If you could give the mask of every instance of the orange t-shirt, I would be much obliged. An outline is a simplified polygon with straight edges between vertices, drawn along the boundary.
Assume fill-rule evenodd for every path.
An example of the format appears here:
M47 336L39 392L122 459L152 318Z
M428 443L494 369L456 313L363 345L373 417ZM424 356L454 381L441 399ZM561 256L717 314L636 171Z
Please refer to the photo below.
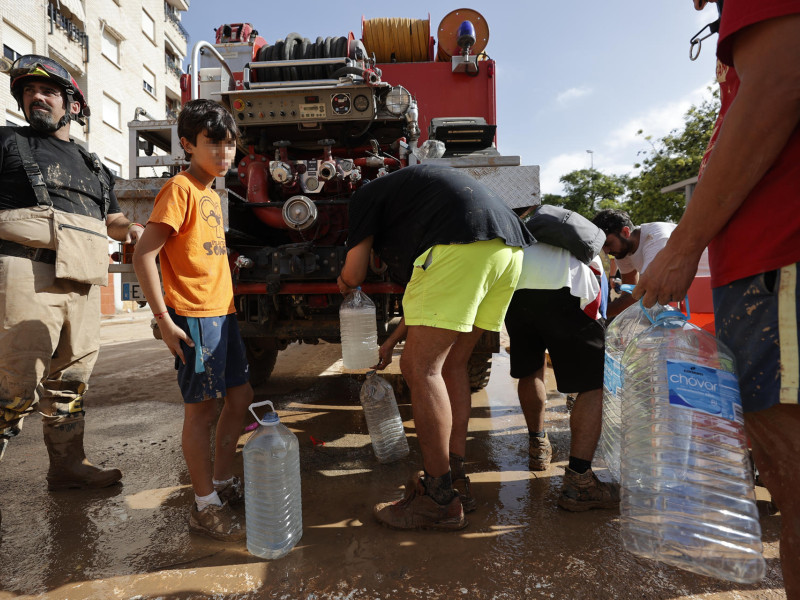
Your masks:
M190 317L224 316L235 312L231 274L229 267L220 199L214 190L206 187L185 171L168 180L157 196L148 222L167 224L174 230L159 253L161 271L165 293L165 302L180 315Z

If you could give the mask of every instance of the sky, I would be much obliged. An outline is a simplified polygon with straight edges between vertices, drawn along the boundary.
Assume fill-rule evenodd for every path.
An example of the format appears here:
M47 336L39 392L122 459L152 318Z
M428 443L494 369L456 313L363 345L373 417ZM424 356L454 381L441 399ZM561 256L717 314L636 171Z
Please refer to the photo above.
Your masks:
M705 41L698 61L689 60L689 39L717 16L714 4L699 12L694 10L691 0L582 0L546 2L539 0L494 0L489 3L455 3L410 0L400 3L357 2L341 3L306 0L301 4L243 0L228 5L210 0L193 0L189 11L182 14L182 23L190 34L187 64L196 41L214 41L214 29L224 23L250 22L270 44L294 32L313 40L318 36L344 36L351 31L361 37L361 18L399 17L430 20L434 35L442 18L451 11L463 7L473 8L484 16L490 32L486 53L497 62L497 147L503 155L519 155L523 165L540 165L541 193L562 193L560 177L574 170L593 167L607 174L635 173L633 166L650 147L637 130L656 139L681 126L687 110L710 96L709 86L714 85L716 35Z

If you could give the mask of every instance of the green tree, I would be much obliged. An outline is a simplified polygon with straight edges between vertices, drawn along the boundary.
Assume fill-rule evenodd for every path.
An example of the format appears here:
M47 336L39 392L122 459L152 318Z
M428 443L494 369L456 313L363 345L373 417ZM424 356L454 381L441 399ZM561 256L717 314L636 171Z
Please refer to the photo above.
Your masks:
M570 172L559 178L565 190L565 195L544 194L543 203L561 206L591 219L598 210L606 208L619 208L622 204L626 191L629 176L623 175L611 175L602 173L595 169L583 169Z
M719 108L719 94L715 89L710 100L705 100L698 106L693 106L685 113L683 130L675 129L664 137L654 142L650 136L643 136L646 141L650 143L650 149L639 152L645 156L642 161L633 167L642 169L637 176L631 177L628 183L628 199L625 207L635 224L657 221L666 221L677 222L683 214L685 207L685 196L683 191L662 194L661 189L670 185L696 176L711 135Z

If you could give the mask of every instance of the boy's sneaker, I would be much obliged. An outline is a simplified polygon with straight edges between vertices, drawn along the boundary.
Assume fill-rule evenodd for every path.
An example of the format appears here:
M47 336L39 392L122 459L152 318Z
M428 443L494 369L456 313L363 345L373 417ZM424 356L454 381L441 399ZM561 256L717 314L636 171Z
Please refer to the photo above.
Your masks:
M419 475L416 475L406 483L404 496L401 500L376 504L373 511L376 518L379 522L392 528L405 530L432 529L450 531L462 529L468 525L458 492L447 505L440 505L427 494Z
M548 469L552 458L552 447L548 436L546 433L544 438L529 436L529 443L530 469L534 471L544 471Z
M221 505L209 505L201 511L197 510L197 505L193 501L189 522L189 528L191 532L206 536L221 541L231 542L245 540L246 532L242 518L238 515L225 502Z
M600 481L590 468L584 474L579 474L565 466L565 472L562 489L558 502L558 506L568 511L579 512L597 508L617 508L620 502L619 485Z
M469 477L465 475L464 477L453 480L453 488L457 491L460 498L464 513L470 513L475 511L477 507L477 501L474 496L471 495L470 481Z
M220 500L223 504L227 502L232 508L234 508L244 505L244 494L242 480L237 476L233 476L231 481L221 484L214 484L214 488L217 493Z

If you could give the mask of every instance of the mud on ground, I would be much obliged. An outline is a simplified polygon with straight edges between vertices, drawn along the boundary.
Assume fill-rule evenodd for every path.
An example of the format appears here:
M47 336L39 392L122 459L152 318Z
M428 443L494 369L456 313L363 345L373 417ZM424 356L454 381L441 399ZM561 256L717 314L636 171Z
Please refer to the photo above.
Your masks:
M385 466L375 461L358 401L360 377L341 373L339 346L294 346L280 355L274 377L257 392L257 399L271 399L301 443L304 535L293 551L282 559L267 562L250 555L243 544L223 544L188 534L187 520L192 494L180 447L182 404L174 378L173 361L163 344L151 339L146 312L106 320L102 329L103 345L87 399L87 453L94 462L123 469L123 485L104 490L49 493L46 489L47 460L38 418L29 419L22 434L13 441L0 468L0 507L3 513L0 547L0 600L15 598L82 599L207 598L349 599L460 598L495 599L539 598L574 599L784 599L778 555L779 515L769 515L765 502L760 502L768 573L761 583L747 586L717 581L635 558L621 548L617 511L565 512L555 507L569 445L568 413L564 396L551 391L546 423L555 447L554 465L543 474L528 471L527 434L504 352L495 356L489 388L474 395L467 464L479 506L465 531L453 533L391 531L377 524L370 513L374 503L400 496L402 483L421 464L408 397L397 398L413 452L405 461ZM600 478L608 476L598 462Z

